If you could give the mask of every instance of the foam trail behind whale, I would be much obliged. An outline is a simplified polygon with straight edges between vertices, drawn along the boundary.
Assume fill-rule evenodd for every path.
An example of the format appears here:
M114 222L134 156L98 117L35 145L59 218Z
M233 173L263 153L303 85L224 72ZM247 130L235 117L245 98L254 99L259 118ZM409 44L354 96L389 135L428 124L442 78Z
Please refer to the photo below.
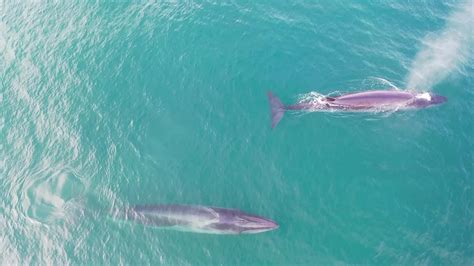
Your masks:
M474 37L473 38L474 17L473 13L474 9L474 0L468 0L458 7L449 17L445 28L437 34L428 34L423 40L423 48L416 56L411 66L410 72L407 78L407 88L419 88L424 90L430 89L445 78L450 74L457 71L462 71L462 66L466 64L470 59Z

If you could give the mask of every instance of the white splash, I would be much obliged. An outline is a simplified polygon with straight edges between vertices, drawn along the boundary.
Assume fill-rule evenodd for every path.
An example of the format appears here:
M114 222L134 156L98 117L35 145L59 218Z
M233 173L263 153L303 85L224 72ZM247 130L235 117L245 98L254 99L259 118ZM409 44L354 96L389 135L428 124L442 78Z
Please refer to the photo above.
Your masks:
M450 16L444 29L436 34L428 34L423 40L423 48L417 55L412 65L407 80L407 88L412 89L421 89L423 90L430 89L439 82L455 71L463 71L460 67L468 62L472 49L473 38L474 14L473 10L474 4L474 0L468 0L453 13Z
M422 93L415 95L415 98L419 99L423 99L429 101L431 101L431 97L430 93L424 92L426 93Z
M306 103L319 104L325 102L325 100L324 100L326 96L317 92L312 91L312 92L307 93L299 95L298 100L299 103Z

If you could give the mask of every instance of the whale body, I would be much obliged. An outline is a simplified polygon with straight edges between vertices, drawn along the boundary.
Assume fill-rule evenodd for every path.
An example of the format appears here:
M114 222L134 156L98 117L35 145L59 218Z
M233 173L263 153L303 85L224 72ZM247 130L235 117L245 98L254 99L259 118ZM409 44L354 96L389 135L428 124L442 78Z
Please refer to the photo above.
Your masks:
M395 90L373 90L346 94L336 97L323 97L315 102L306 102L285 106L272 92L268 92L268 97L270 104L272 119L272 129L278 124L286 110L328 111L368 112L381 111L395 111L400 110L425 108L431 106L441 104L447 101L446 97L426 92L424 93L419 93L407 91Z
M128 208L125 212L125 220L131 220L146 225L170 229L200 233L217 234L249 234L269 231L278 228L277 223L271 220L234 209L230 209L191 205L142 205Z

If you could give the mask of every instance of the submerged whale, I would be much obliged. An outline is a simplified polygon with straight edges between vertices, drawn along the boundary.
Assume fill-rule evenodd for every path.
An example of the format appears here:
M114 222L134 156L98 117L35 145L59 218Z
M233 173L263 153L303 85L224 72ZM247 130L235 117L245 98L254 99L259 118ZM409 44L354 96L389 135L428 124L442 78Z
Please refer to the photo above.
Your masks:
M304 102L293 105L285 106L272 92L268 92L268 97L270 104L272 120L272 129L278 124L286 110L329 111L347 111L352 112L356 111L363 112L386 111L393 111L409 109L417 109L439 104L446 102L447 98L443 96L429 93L419 93L407 91L395 90L373 90L346 94L336 97L323 97L314 102Z
M125 219L134 221L145 225L154 226L182 231L213 234L239 234L243 233L248 234L258 233L276 229L279 226L274 221L261 217L243 212L238 210L203 206L183 205L144 205L127 208L125 212Z

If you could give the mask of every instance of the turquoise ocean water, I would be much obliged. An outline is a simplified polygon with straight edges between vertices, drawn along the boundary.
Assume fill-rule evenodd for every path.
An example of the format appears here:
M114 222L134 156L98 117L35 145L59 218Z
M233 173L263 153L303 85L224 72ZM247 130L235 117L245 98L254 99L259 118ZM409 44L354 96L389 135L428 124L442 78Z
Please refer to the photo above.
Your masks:
M0 1L0 253L0 264L113 265L163 264L167 265L334 264L399 264L474 265L473 83L472 34L472 1L202 1ZM276 220L280 229L256 235L222 236L169 231L116 220L107 212L131 205L164 203L196 204L239 209ZM428 109L387 114L287 113L276 129L272 130L266 92L271 89L286 103L295 103L301 95L313 91L325 94L389 87L387 80L397 86L447 95L448 103Z

